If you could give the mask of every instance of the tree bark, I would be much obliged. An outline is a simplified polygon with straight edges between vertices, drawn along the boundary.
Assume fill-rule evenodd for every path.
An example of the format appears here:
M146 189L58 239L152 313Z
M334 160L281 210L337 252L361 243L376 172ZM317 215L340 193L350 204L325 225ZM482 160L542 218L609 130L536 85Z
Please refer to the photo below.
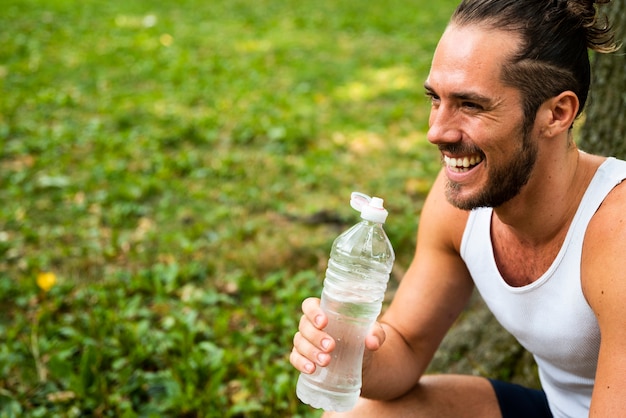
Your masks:
M613 0L610 4L602 8L606 13L616 32L616 40L620 41L623 47L615 53L609 54L595 53L592 59L592 85L589 100L585 114L585 121L581 131L579 144L580 148L588 152L608 156L615 156L626 160L626 11L626 0Z

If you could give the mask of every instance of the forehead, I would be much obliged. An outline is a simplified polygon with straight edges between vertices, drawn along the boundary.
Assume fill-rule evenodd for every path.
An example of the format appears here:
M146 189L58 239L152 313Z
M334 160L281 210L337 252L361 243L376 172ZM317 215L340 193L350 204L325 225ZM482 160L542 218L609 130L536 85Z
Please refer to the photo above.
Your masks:
M441 89L463 90L476 89L484 92L491 91L492 96L497 90L505 88L500 79L502 66L510 59L518 48L519 38L511 32L487 28L476 25L459 26L451 24L443 34L435 51L427 84L437 91Z

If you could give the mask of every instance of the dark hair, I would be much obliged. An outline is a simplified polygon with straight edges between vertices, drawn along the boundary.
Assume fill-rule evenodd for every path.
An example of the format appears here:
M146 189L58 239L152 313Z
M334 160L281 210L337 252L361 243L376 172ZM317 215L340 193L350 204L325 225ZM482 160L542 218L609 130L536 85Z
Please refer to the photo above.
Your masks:
M611 0L463 0L452 16L451 23L461 26L465 25L476 24L499 30L511 31L520 35L521 41L520 48L507 65L503 67L502 80L506 83L521 90L524 100L525 123L533 125L536 113L542 103L564 91L573 91L578 97L580 104L578 115L583 111L588 95L590 83L590 65L588 49L600 52L613 52L618 48L612 30L606 17L599 19L596 4L607 3Z

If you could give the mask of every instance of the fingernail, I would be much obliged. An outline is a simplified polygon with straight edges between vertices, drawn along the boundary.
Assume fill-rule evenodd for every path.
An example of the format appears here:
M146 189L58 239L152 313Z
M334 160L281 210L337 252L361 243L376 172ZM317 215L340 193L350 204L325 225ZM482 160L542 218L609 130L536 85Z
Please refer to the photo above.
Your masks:
M304 368L307 373L312 373L314 368L313 364L309 363L308 363L304 365Z
M323 347L325 350L329 348L330 344L331 343L329 339L323 339L321 342L322 347Z
M314 320L316 325L319 326L321 326L322 322L322 317L323 316L319 315L317 316L316 316Z
M321 365L325 363L328 359L329 358L328 354L321 353L317 355L318 363Z

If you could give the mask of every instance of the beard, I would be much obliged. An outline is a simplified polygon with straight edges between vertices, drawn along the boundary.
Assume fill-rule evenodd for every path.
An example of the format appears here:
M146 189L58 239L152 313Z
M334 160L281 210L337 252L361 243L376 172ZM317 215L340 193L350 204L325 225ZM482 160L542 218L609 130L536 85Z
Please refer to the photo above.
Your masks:
M446 191L446 196L449 202L456 207L463 210L470 210L481 207L497 208L519 194L524 185L526 185L530 177L537 158L537 144L532 141L529 127L522 124L518 130L522 137L521 146L517 153L511 157L506 164L496 165L489 165L487 169L487 184L476 194L462 198L461 193L462 185L448 180ZM487 163L483 156L483 163Z

